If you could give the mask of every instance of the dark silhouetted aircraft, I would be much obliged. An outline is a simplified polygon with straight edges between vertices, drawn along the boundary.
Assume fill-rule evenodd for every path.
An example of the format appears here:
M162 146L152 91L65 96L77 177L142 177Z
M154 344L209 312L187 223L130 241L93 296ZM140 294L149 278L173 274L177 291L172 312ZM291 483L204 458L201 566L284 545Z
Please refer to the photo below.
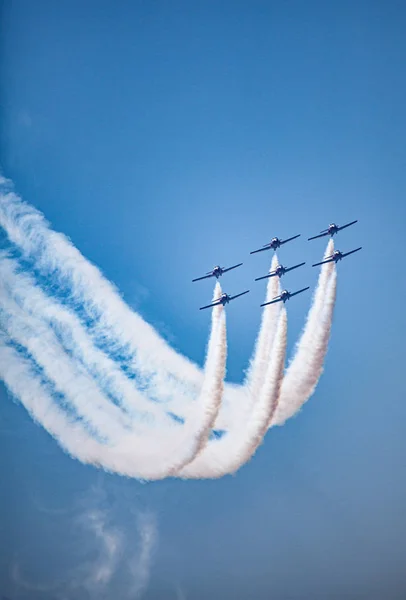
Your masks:
M280 240L279 238L275 237L271 240L271 242L265 245L261 248L257 250L250 252L250 254L252 254L263 251L271 249L275 250L284 244L299 237L301 235L299 234L297 235L292 237L285 240Z
M351 222L342 226L338 226L334 223L331 223L327 229L322 231L318 235L308 238L308 241L326 236L328 235L333 236L338 232L345 228L346 228L358 222L355 220Z
M255 281L257 281L276 276L281 277L286 273L292 270L304 265L306 263L304 262L289 268L284 267L283 265L279 265L276 269L272 271L268 274L255 279Z
M192 282L193 282L214 277L218 278L225 273L242 265L244 263L240 263L238 264L228 268L223 268L219 266L215 266L212 271L207 273L203 276L192 280Z
M249 290L248 290L233 296L231 296L226 293L222 293L220 297L212 301L212 303L208 305L201 307L200 310L213 307L222 304L223 306L233 300L249 292Z
M286 290L283 290L280 295L272 299L271 301L261 304L261 306L265 306L279 302L285 302L292 297L305 291L309 289L309 287L307 287L292 293Z
M362 249L362 247L358 248L346 253L342 253L341 251L337 250L331 255L327 257L320 262L314 264L311 266L317 266L331 262L335 262L336 263L341 260L341 259Z

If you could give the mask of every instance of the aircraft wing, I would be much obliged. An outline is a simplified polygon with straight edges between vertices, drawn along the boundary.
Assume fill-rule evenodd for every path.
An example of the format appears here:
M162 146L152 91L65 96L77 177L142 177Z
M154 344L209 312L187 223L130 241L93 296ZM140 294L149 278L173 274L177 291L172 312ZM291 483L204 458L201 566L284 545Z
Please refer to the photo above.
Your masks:
M326 231L319 234L315 236L308 238L308 241L323 237L329 235L329 234L327 229Z
M278 274L274 271L266 275L255 279L255 281L257 281L272 277L276 276Z
M200 306L200 310L201 310L213 307L218 305L222 303L220 302L222 301L218 300L208 305L201 307Z
M281 240L280 243L281 245L293 240L299 237L300 237L301 234L298 234L298 235L291 237L285 240Z
M305 264L307 263L303 262L301 263L296 265L292 267L288 268L285 269L285 273L297 268L304 265Z
M238 267L242 265L244 263L239 263L239 264L232 266L228 268L223 269L223 273L227 272Z
M361 249L363 248L361 247L358 248L353 250L346 253L344 253L343 252L342 257L345 257L360 250Z
M320 262L316 263L312 265L313 267L316 266L322 265L327 263L335 261L334 260L334 258L330 257Z
M279 296L270 301L262 304L259 306L265 306L269 305L282 301L282 297Z
M290 297L292 297L305 291L309 289L309 285L308 287L302 289L290 294Z
M271 248L271 244L267 244L267 245L257 250L250 252L250 254L252 254L267 250Z
M211 273L204 276L194 279L191 281L194 282L205 279L210 278L214 276L213 273Z
M241 296L249 292L249 290L245 291L236 295L232 296L230 296L230 300L232 300Z
M357 223L357 220L355 220L351 222L347 224L346 224L343 226L339 226L337 229L337 231L341 231L343 229L356 223Z

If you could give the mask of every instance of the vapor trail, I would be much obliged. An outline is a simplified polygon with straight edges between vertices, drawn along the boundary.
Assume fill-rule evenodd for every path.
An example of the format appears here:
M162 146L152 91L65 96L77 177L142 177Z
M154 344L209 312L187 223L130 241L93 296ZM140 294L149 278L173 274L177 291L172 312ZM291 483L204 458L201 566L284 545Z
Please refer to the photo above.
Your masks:
M25 348L29 355L43 371L44 375L74 408L75 416L70 420L61 408L52 407L52 421L49 421L50 393L41 383L40 377L30 365L28 360L7 345L3 346L3 359L8 372L5 381L10 388L50 433L56 437L69 452L85 462L100 464L111 470L145 479L156 479L172 475L194 458L206 443L218 411L222 397L226 357L226 332L224 311L221 305L212 310L212 332L209 340L203 386L193 416L181 427L172 423L170 427L150 429L149 437L137 435L129 418L105 397L92 379L85 374L62 348L51 328L28 312L13 299L2 278L0 293L0 304L2 311L2 326L10 340L21 348ZM20 387L21 379L27 383L26 390L35 390L39 397L34 403ZM76 426L72 431L71 426L78 417L83 419L84 431ZM1 263L2 275L6 274L8 263L6 259ZM103 443L98 443L89 433L95 430ZM214 298L222 294L220 285L216 284ZM73 443L77 437L80 430L80 447ZM10 281L18 286L19 274ZM21 371L25 374L16 378L15 374ZM18 359L22 364L17 367Z
M168 402L177 397L177 401L188 403L191 399L196 399L203 379L201 370L185 357L174 351L156 332L153 328L127 306L111 283L105 279L99 270L82 256L65 235L50 230L48 224L41 213L21 200L11 189L11 183L0 177L0 225L5 230L10 241L17 246L26 260L30 261L34 270L44 277L52 278L52 286L58 286L68 296L68 300L92 322L89 332L93 339L102 340L112 352L117 350L127 353L130 366L142 379L143 387L149 397L161 402Z
M229 394L224 397L215 425L216 429L225 430L237 426L241 419L247 419L254 403L258 401L267 372L281 308L280 304L275 304L267 307L262 313L261 323L254 350L243 386L239 390L235 389L233 395ZM265 301L267 302L279 294L281 290L280 280L277 276L268 278ZM280 263L275 252L269 272L275 270Z
M220 304L212 308L212 325L205 364L203 385L197 402L192 415L186 423L188 427L192 421L196 429L194 435L195 443L191 448L190 456L184 460L182 465L175 466L171 474L175 475L180 468L192 461L207 444L209 434L216 420L221 404L224 388L224 381L226 373L227 346L226 331L226 320L224 307ZM217 281L212 300L219 298L222 293L221 285Z
M259 398L255 403L248 418L242 417L239 421L238 425L234 425L220 440L210 442L203 451L188 465L180 471L179 476L183 478L218 478L236 471L251 458L262 441L273 415L279 396L283 373L286 352L287 332L287 322L286 309L282 307L279 316L275 338L263 386Z
M271 425L281 425L298 411L313 393L323 370L323 365L328 346L336 295L336 281L335 262L322 265L312 306L309 312L306 324L296 348L295 354L285 374L282 385L280 397ZM325 257L331 254L335 250L332 238L327 245Z
M184 478L217 477L235 471L254 454L269 425L281 424L298 410L313 392L321 373L329 339L336 292L335 264L323 265L313 303L293 360L283 378L287 328L285 308L279 304L265 307L254 354L244 386L224 384L227 347L225 313L222 305L212 308L212 324L204 371L176 352L138 315L125 304L116 290L91 263L87 261L65 236L50 230L43 216L11 192L8 182L0 177L0 225L22 257L18 260L0 256L0 309L4 334L0 332L0 375L12 393L21 400L33 417L59 441L66 451L83 462L99 465L109 470L141 479L158 479L179 474ZM280 292L279 277L268 281L267 300ZM212 426L227 430L221 439L207 443ZM181 426L168 416L169 411L186 418ZM52 284L53 298L43 291ZM221 294L221 287L216 283L214 298ZM326 254L333 252L333 244L330 240ZM22 267L30 270L34 277L22 271ZM271 268L278 266L275 255Z
M11 346L7 336L0 332L0 375L12 395L21 401L34 420L47 430L60 444L68 454L87 463L96 463L98 443L84 430L81 424L59 409L55 403L52 392L52 387L41 381L30 360L21 355L16 349Z
M162 420L166 424L165 412L170 411L186 418L192 415L203 383L203 372L188 359L171 348L152 327L126 305L113 285L105 279L101 272L84 257L63 234L52 231L41 213L20 199L12 190L11 182L0 176L0 225L5 231L10 241L22 254L22 258L28 262L28 268L38 277L45 278L44 285L60 291L63 298L61 302L76 311L92 342L111 358L135 380L145 399L151 402L150 412L154 412L154 419L159 420L157 408L162 410ZM244 395L240 385L226 383L224 393L224 403L236 406ZM140 397L134 395L132 408L145 412L145 403L139 403ZM117 355L126 357L117 359Z
M258 398L265 379L269 363L271 350L274 342L281 307L278 303L269 306L262 313L261 325L256 342L255 349L246 378L245 385L252 400L256 401ZM268 302L280 293L281 288L280 283L280 278L276 276L268 279L265 303ZM278 266L279 262L276 254L274 254L270 268L270 272L275 270Z
M46 378L53 382L56 392L63 395L65 401L74 412L76 418L82 419L88 428L101 437L110 439L118 437L131 426L130 419L103 395L93 380L86 375L72 358L65 353L53 331L38 319L24 311L11 296L3 278L0 281L0 305L2 330L6 332L10 340L19 347L25 349L43 372ZM4 262L1 271L4 275Z
M128 379L114 362L93 344L86 329L73 311L62 305L42 291L31 276L21 270L21 266L16 260L7 258L7 253L0 253L0 285L7 287L3 295L5 299L10 296L17 307L20 317L20 323L34 322L33 328L39 330L44 329L48 336L52 336L53 344L62 344L63 348L58 347L57 353L53 355L54 359L66 350L83 370L95 380L102 390L107 390L124 412L137 419L139 423L143 421L150 424L153 420L165 423L165 414L160 407L148 400L136 387L135 382ZM65 354L59 359L65 361ZM170 418L166 416L166 421L169 422Z

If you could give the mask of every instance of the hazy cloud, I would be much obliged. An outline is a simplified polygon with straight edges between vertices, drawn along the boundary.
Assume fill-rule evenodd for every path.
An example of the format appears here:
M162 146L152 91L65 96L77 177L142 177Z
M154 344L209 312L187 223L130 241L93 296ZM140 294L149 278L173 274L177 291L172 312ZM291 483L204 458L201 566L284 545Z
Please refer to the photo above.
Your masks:
M153 555L158 539L158 532L157 523L155 515L150 512L146 512L137 514L138 529L140 540L140 547L137 555L130 559L129 566L132 577L131 590L131 594L134 599L140 598L147 589L149 582Z

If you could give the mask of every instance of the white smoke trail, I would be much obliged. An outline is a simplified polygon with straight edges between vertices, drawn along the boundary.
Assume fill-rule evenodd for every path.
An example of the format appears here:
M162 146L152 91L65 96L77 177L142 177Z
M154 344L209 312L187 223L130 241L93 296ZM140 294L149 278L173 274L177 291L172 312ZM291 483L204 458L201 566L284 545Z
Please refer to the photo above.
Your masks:
M193 413L203 382L203 373L195 364L172 349L157 333L152 327L126 305L113 285L107 281L96 267L87 261L65 236L50 230L42 214L21 200L11 189L11 183L0 176L0 226L4 228L10 241L17 246L27 260L32 261L35 271L46 277L50 277L53 285L61 288L79 312L85 312L93 322L90 327L86 322L87 332L93 339L102 340L112 352L117 349L128 352L128 364L141 383L145 397L154 401L155 407L161 407L163 413L172 412L187 419ZM227 383L224 392L224 405L238 408L244 395L241 386ZM136 409L143 411L146 406L136 404ZM159 418L154 410L154 419Z
M231 393L224 397L215 425L216 429L225 430L237 426L241 419L248 419L253 403L258 400L266 376L276 332L281 306L279 303L267 307L262 313L261 323L252 358L247 373L245 381L241 389L243 393L238 394L236 389L231 397ZM277 276L269 278L267 284L265 302L270 301L281 292L280 278ZM269 272L273 271L278 267L279 262L275 252Z
M85 422L109 442L109 446L98 444L82 431L80 453L71 440L77 438L78 428L70 433L70 423L60 410L53 409L51 427L47 419L43 424L70 452L86 462L95 462L113 470L140 478L155 479L174 474L197 455L206 443L218 411L222 396L226 357L226 338L225 317L222 305L212 310L212 328L207 355L204 382L195 413L181 428L172 423L171 427L154 429L155 435L148 438L135 435L127 416L105 398L93 381L79 370L74 362L63 350L50 328L17 305L8 295L7 290L4 286L0 295L4 315L2 326L11 340L27 350L54 385L73 405L78 415L84 417ZM27 366L27 361L5 345L3 352L8 358L10 371L6 383L40 422L48 412L51 399L38 384L37 377ZM26 395L21 396L21 387L15 379L10 381L15 371L17 358L22 360L21 368L25 367L25 379L29 381L28 390L37 389L39 406L33 405ZM221 286L217 283L214 297L221 295Z
M202 383L202 373L190 360L174 351L156 332L153 328L127 306L111 283L105 279L97 268L86 260L65 236L50 230L42 214L28 205L10 190L10 182L0 177L0 224L6 232L11 242L18 246L24 257L35 262L35 269L45 276L52 276L53 283L68 287L71 301L83 310L94 322L90 332L92 336L102 339L109 343L112 350L116 347L126 348L132 356L131 366L144 377L144 386L149 388L150 394L160 401L169 401L176 396L178 402L184 401L187 405L191 398L196 398Z
M0 253L0 280L3 285L7 285L8 293L18 305L22 317L22 321L26 322L34 316L36 327L44 328L49 336L49 326L55 325L61 337L65 348L67 347L72 355L101 385L103 389L107 388L113 390L119 404L128 412L139 420L143 419L150 423L153 419L161 421L165 424L170 421L161 408L154 403L149 401L122 372L114 362L92 344L85 328L77 317L75 313L57 302L41 290L31 276L26 273L22 272L18 262L12 259L6 258L6 253ZM53 327L51 333L53 335Z
M281 425L298 411L313 393L323 370L323 365L328 346L336 295L336 281L335 262L322 265L317 286L312 305L308 315L307 321L300 339L297 345L295 355L288 368L284 377L281 389L280 398L271 425ZM335 250L332 238L329 242L324 257L329 256Z
M161 405L163 414L169 411L187 419L193 413L203 382L203 373L194 363L171 348L152 327L126 305L113 285L105 279L99 270L84 258L81 254L63 234L52 231L41 213L21 200L11 189L11 183L0 176L0 225L5 230L10 241L17 246L25 258L33 262L34 269L44 277L51 277L52 285L61 288L79 312L85 312L92 321L91 327L86 323L88 335L105 343L112 352L118 349L128 352L128 364L141 383L145 397L153 400L156 407ZM224 392L224 402L229 407L239 406L244 395L241 386L227 383ZM136 409L144 410L146 406L136 404ZM154 419L158 418L154 410Z
M119 438L131 425L129 417L103 395L93 380L82 372L77 362L71 359L64 351L52 330L39 320L27 314L9 295L4 279L0 279L0 307L2 311L2 328L13 342L26 349L35 361L41 368L47 378L53 381L56 391L63 394L77 415L82 418L89 427L95 430L101 437L110 439Z
M255 402L258 398L265 379L270 359L270 354L273 346L281 307L280 302L267 307L262 312L261 324L255 347L254 355L251 361L247 375L245 385L251 398ZM265 302L269 302L280 293L281 289L279 276L275 276L268 279ZM270 272L275 270L278 266L279 262L276 254L274 254L270 268Z
M10 346L8 337L0 332L0 376L13 396L21 401L34 420L47 430L53 437L57 439L66 452L86 463L96 463L99 444L87 433L79 423L58 408L54 401L51 389L41 381L29 360L19 354L14 348Z
M190 453L190 458L184 460L182 467L192 461L207 444L209 434L216 420L221 404L224 388L224 381L226 373L227 346L226 331L226 320L224 307L220 304L212 308L212 327L208 345L207 355L204 373L204 380L199 399L192 415L186 422L189 427L191 422L195 422L195 430L194 437L196 441ZM222 290L219 282L217 282L214 289L213 301L221 296ZM176 474L180 467L173 469L172 474Z
M251 458L262 441L273 415L279 396L283 373L285 359L287 338L287 321L286 310L282 306L278 322L276 334L266 375L259 399L254 404L248 419L243 417L238 424L228 431L221 439L212 442L188 465L180 471L179 476L183 478L218 478L236 471Z
M265 432L264 423L280 424L295 413L312 393L320 375L328 341L335 295L335 281L327 275L334 271L334 265L323 265L314 302L294 359L289 367L279 395L284 365L279 359L286 349L286 322L284 335L282 314L286 320L285 310L276 305L273 316L264 313L254 356L245 387L228 384L224 390L226 350L225 313L222 306L212 309L212 328L204 374L186 358L178 354L138 315L128 308L111 284L80 253L65 236L51 231L41 214L7 190L7 182L0 179L0 188L8 192L0 196L0 222L11 242L17 245L26 259L32 262L35 272L52 279L64 293L69 292L74 308L84 312L92 322L83 324L73 311L46 296L28 276L16 271L11 261L5 262L5 280L18 279L14 292L6 284L3 295L4 324L8 337L0 337L0 358L4 357L6 365L0 364L0 373L10 389L68 452L83 461L101 465L107 469L138 478L157 479L181 472L182 477L216 477L234 471L253 455ZM109 443L100 443L91 436L83 425L70 418L53 402L52 389L41 381L29 361L6 342L10 338L30 352L56 390L63 394L88 425L93 426ZM115 349L126 350L134 373L141 379L142 392L121 371L116 361L108 357ZM214 424L229 430L222 439L206 444L209 432L218 414L222 394L224 408ZM51 327L52 321L58 323L65 344L70 335L76 365ZM187 418L182 428L164 415L169 410ZM111 403L103 393L108 384L114 389L120 408ZM130 419L128 415L140 417L140 412L144 414L151 436L140 435L142 419ZM279 278L268 285L268 295L277 295L270 285L279 284ZM278 322L278 333L272 346L273 330ZM100 338L108 348L103 351L98 348ZM272 359L267 372L265 367L272 348ZM34 288L39 293L34 297L25 293ZM279 322L275 316L281 309ZM24 389L21 380L30 387ZM33 389L39 397L32 397Z
M137 478L146 479L164 478L163 464L152 469L149 459L143 453L144 449L143 439L137 448L133 442L130 446L125 439L121 445L109 446L100 443L84 430L81 425L58 408L54 401L51 390L40 381L28 360L21 356L14 348L10 347L4 337L0 334L0 376L12 394L22 402L35 421L40 423L60 444L67 453L85 463L101 466L110 471ZM159 440L155 439L155 443L159 445Z

